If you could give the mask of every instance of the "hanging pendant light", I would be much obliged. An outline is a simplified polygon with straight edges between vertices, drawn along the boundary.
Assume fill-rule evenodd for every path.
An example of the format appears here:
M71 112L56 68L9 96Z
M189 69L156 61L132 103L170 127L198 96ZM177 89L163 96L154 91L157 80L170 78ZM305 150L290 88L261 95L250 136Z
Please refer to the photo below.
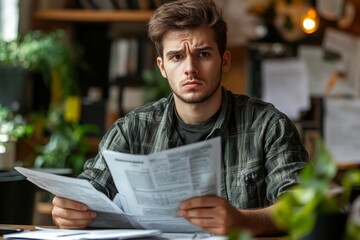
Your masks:
M304 2L307 3L308 7L302 19L301 23L301 27L303 31L307 34L311 34L315 32L319 27L320 22L319 17L319 16L315 7L315 1L309 0Z

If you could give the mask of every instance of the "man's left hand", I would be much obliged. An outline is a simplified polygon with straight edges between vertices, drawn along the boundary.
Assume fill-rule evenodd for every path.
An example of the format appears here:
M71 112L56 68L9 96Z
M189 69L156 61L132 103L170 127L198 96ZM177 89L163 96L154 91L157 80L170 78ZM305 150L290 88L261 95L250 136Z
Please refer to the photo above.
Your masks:
M197 197L186 200L181 203L179 207L178 215L185 218L191 223L207 232L219 235L225 235L232 229L241 227L241 213L239 210L232 206L223 198L215 196L207 196L205 197Z

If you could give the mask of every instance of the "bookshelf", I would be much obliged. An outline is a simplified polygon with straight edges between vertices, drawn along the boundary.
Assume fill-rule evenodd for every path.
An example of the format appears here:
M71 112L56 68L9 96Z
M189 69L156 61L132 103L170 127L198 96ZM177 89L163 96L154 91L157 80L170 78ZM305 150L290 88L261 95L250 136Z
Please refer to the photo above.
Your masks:
M110 88L116 84L119 88L129 85L139 87L144 83L141 79L141 73L142 69L114 78L109 71L111 64L112 43L119 38L123 38L127 39L134 38L140 41L147 38L146 25L153 13L153 11L162 1L153 1L147 0L146 8L140 6L140 1L132 1L132 3L137 2L136 7L130 5L126 8L119 8L121 0L115 5L115 1L111 1L113 5L111 9L105 9L100 6L103 2L80 0L62 0L61 4L48 0L33 0L35 4L32 13L32 29L52 30L58 28L64 29L68 32L70 44L76 44L83 48L83 58L88 66L88 70L79 70L77 77L80 80L82 95L86 96L88 89L93 86L98 87L102 90L102 100L106 103L110 97ZM104 121L105 125L105 132L109 126L111 121L123 115L122 96L123 90L120 92L117 117L112 114L112 117L106 116ZM130 1L123 0L123 4L129 4ZM96 8L93 3L101 3Z

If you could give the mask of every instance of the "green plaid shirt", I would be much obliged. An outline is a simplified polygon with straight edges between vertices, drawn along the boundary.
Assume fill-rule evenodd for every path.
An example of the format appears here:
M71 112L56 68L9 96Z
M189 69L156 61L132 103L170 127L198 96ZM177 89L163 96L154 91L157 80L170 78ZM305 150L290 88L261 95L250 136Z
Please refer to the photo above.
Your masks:
M308 160L308 155L302 144L295 127L289 119L270 104L242 95L236 95L227 90L223 89L221 111L213 129L207 139L220 135L222 139L222 176L221 183L222 187L221 194L234 206L238 208L258 208L267 206L275 202L279 195L289 187L297 183L298 174ZM172 95L167 98L162 99L154 103L148 104L131 112L124 117L117 120L103 138L99 146L99 152L96 157L87 161L84 167L84 171L79 177L87 179L99 190L105 193L109 198L113 198L117 192L115 185L101 153L103 149L136 154L147 154L184 145L175 128L175 107Z

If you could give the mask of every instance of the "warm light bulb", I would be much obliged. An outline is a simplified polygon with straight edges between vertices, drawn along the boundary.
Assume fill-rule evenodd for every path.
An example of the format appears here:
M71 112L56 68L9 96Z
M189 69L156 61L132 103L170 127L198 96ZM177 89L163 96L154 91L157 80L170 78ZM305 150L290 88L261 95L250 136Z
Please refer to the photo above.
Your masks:
M304 18L303 24L303 28L308 31L312 31L312 29L314 29L316 25L315 21L313 19L307 18L305 20Z
M319 21L316 10L312 8L309 8L306 13L302 20L302 24L301 26L303 31L308 34L314 33L318 28L319 26Z

